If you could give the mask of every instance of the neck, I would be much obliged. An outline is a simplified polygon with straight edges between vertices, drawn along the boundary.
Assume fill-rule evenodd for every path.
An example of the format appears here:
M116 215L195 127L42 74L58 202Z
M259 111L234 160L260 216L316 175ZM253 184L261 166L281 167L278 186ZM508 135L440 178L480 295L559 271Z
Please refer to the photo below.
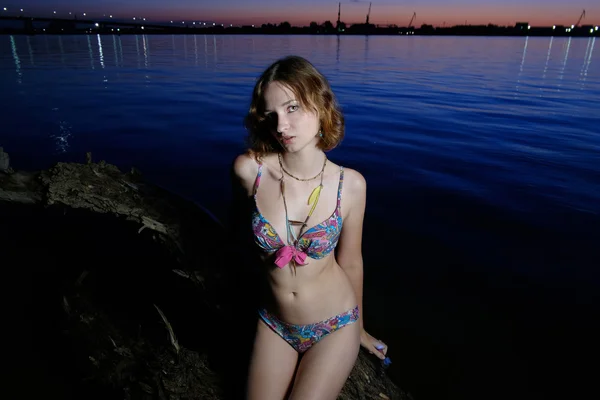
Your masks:
M314 176L321 171L325 157L324 151L316 148L312 149L305 149L299 152L292 153L282 152L282 161L285 169L294 175L300 178L309 178Z

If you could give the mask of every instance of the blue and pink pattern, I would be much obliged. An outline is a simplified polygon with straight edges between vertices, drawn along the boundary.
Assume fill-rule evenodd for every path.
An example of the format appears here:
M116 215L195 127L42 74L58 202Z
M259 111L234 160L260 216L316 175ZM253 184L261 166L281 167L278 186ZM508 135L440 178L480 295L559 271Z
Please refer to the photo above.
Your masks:
M299 325L289 324L279 319L264 309L259 310L259 315L268 326L277 333L299 353L303 353L320 340L327 335L345 326L356 322L359 318L359 309L357 305L355 308L320 322L304 325Z
M340 177L337 196L337 202L336 209L329 218L305 231L300 237L296 248L299 252L303 252L309 257L315 259L319 259L323 258L332 252L337 245L341 232L342 227L341 204L341 196L343 184L343 178L344 174L343 167L340 167ZM263 250L269 254L273 253L286 246L274 228L259 210L256 204L256 195L262 174L262 164L259 164L258 172L255 183L254 191L255 209L252 216L252 226L256 244Z

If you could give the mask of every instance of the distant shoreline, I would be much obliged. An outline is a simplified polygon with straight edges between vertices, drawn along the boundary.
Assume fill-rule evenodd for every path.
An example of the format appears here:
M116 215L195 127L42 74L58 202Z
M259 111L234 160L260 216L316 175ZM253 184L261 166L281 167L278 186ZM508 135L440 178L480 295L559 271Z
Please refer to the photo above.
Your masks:
M292 26L288 23L236 26L225 26L221 25L201 26L193 24L181 25L111 20L107 21L71 19L0 16L0 20L14 26L0 26L0 34L25 34L29 35L46 34L99 34L140 35L161 34L258 35L296 35L375 36L380 35L395 36L499 36L590 37L600 36L600 27L596 25L572 25L568 26L558 25L544 27L532 26L527 22L518 22L513 26L500 26L492 24L482 25L458 25L447 27L436 27L424 24L419 27L400 27L396 25L379 26L367 23L347 25L339 21L335 26L329 20L322 24L312 23L308 26L300 27Z
M119 31L97 31L91 32L87 31L69 32L54 31L30 32L22 30L0 30L0 35L26 35L31 36L42 35L40 36L48 35L52 36L61 35L117 35L119 36L136 35L244 35L315 36L425 36L452 36L481 37L563 37L594 38L600 36L600 34L580 33L563 34L543 33L536 33L532 32L528 34L514 33L470 32L456 32L456 31L440 33L421 33L417 31L397 32L375 32L331 33L295 32L275 32L255 30L255 31L215 31L204 29L191 29L187 31L171 31L165 30L159 31L153 30Z

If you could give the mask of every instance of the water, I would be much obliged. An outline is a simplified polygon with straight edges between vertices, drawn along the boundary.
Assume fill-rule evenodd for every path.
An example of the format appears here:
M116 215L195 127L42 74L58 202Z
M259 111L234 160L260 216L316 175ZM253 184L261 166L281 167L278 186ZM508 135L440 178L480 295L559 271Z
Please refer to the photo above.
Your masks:
M1 142L17 169L43 169L58 161L83 161L87 151L126 170L135 165L150 180L202 204L221 219L227 220L228 168L234 156L244 150L242 122L256 77L274 59L291 53L307 57L329 78L346 115L346 138L330 159L363 172L368 182L368 202L364 233L366 327L390 345L391 376L418 399L546 398L558 394L571 397L592 381L592 375L579 363L577 354L588 354L597 331L600 242L600 57L595 38L581 38L250 36L91 36L0 36Z

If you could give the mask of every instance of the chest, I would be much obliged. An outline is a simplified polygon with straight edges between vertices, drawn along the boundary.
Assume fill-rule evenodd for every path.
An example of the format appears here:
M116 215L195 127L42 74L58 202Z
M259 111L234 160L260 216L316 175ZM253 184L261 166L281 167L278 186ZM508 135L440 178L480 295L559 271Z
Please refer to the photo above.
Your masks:
M338 180L329 177L323 180L323 186L318 194L314 191L319 185L319 181L301 182L285 179L282 186L278 179L267 179L262 182L255 198L258 211L277 233L283 242L287 242L288 236L288 225L290 229L290 240L297 238L314 228L324 229L334 221L341 217L341 211L338 207L341 199L341 193ZM311 198L316 201L309 204Z

